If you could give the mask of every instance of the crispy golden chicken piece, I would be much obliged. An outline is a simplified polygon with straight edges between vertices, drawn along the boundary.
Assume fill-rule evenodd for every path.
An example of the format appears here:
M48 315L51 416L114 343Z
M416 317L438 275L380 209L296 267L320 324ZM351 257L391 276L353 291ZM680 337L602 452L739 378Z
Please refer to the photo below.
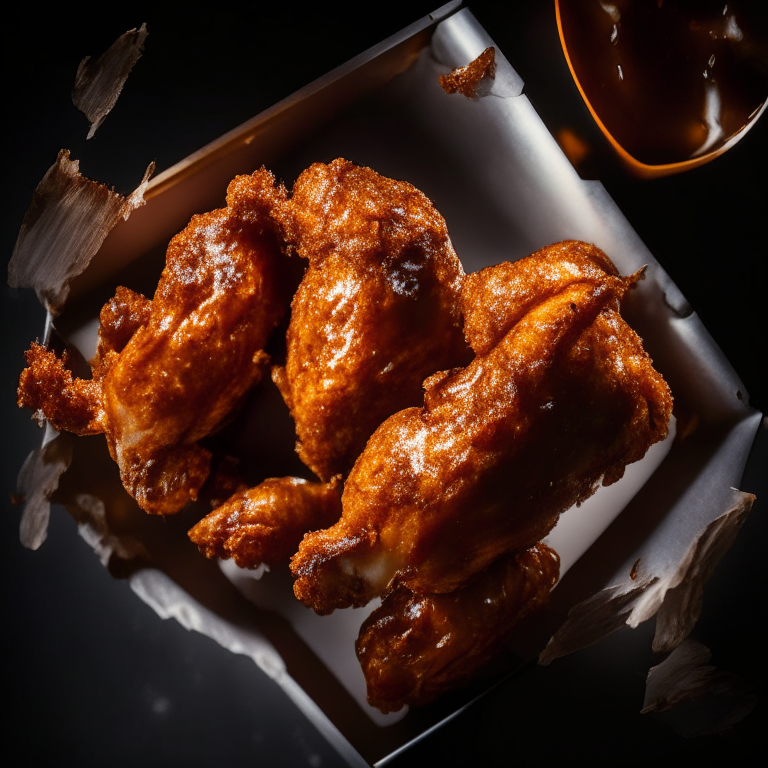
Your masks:
M168 248L165 267L152 302L122 287L102 311L99 348L93 364L94 380L80 385L70 384L59 371L60 392L87 387L92 399L94 430L105 432L112 457L117 461L124 486L147 513L174 514L195 497L209 473L210 454L196 443L219 427L241 401L246 391L259 380L269 361L262 347L286 311L290 289L283 271L280 241L269 211L285 200L285 190L274 185L274 176L262 169L251 176L239 177L229 186L226 208L193 217L187 228L173 238ZM40 408L56 428L70 429L54 385L38 387L41 369L52 370L53 364L35 352L31 367L21 375L18 404Z
M576 269L572 279L552 278L550 261L540 253L533 262L493 267L482 271L470 291L482 317L493 300L499 284L538 263L524 283L541 280L541 300L523 301L524 309L509 330L505 320L482 323L465 304L470 338L500 339L465 368L436 374L426 381L425 407L404 410L389 418L372 436L345 484L342 519L333 528L306 536L292 562L296 596L322 615L340 607L363 604L389 590L395 580L418 595L456 590L502 554L528 548L546 536L564 510L588 498L602 482L608 484L622 477L625 465L642 457L650 445L666 436L672 401L667 385L653 367L638 338L619 316L619 301L637 277L619 278L613 267L602 269L603 254L590 261L600 267L597 275ZM511 311L522 302L510 294ZM549 290L560 279L559 291Z
M46 419L59 431L67 431L81 436L98 434L105 431L105 415L102 403L101 381L135 331L148 322L151 303L145 297L119 285L115 295L101 310L97 355L91 363L94 379L86 380L74 377L69 369L69 353L65 351L60 359L53 351L34 342L25 354L28 367L21 373L17 396L18 406L32 408L41 419Z
M296 550L305 532L333 525L341 516L341 503L338 476L324 484L310 482L297 477L269 478L254 488L236 494L204 518L189 531L189 537L206 557L227 559L231 557L240 568L255 568L263 563L272 566L286 562Z
M315 164L302 173L279 217L287 238L310 264L295 296L287 338L287 363L272 374L295 420L300 459L323 480L348 471L377 426L392 413L422 401L422 380L436 371L465 363L472 357L462 336L459 294L464 274L449 238L445 222L425 195L407 183L386 178L369 169L338 158L328 165Z
M390 593L362 625L356 645L357 654L366 679L369 703L385 713L398 710L406 705L425 705L446 692L466 684L495 658L508 640L512 628L527 615L545 604L559 576L559 556L542 542L533 547L501 558L458 590L445 594L416 595L401 585Z

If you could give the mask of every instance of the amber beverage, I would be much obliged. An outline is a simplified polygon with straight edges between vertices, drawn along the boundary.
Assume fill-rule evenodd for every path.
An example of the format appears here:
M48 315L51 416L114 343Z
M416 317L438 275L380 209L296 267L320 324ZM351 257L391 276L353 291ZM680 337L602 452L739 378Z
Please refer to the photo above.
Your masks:
M765 0L556 0L557 21L563 49L576 83L596 122L627 165L640 176L652 177L683 171L711 160L741 139L768 105L768 30Z

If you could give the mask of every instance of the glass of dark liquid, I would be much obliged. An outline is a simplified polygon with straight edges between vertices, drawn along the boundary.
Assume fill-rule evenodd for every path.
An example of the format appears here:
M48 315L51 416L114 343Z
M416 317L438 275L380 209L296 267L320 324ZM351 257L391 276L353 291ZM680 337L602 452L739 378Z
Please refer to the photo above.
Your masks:
M595 121L629 169L638 176L652 178L688 170L716 158L740 140L768 107L768 0L555 0L558 28L563 49L575 81Z

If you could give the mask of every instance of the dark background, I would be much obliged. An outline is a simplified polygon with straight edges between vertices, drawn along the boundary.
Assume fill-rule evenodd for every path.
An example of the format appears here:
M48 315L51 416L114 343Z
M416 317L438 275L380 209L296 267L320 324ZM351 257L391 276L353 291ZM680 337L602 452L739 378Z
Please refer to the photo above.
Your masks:
M19 509L9 503L18 470L28 452L39 445L41 434L13 404L24 348L43 330L44 312L31 292L3 288L2 310L2 569L3 643L4 753L90 765L134 763L189 766L234 761L256 765L337 766L340 760L279 689L244 658L225 653L210 640L161 619L100 565L63 509L54 508L48 540L34 553L18 544ZM44 15L35 4L17 7L17 21L7 24L4 57L5 140L2 245L6 264L33 190L62 147L68 148L85 175L113 185L125 195L134 189L151 159L159 172L309 82L434 9L435 2L398 2L354 7L330 2L303 9L288 3L220 7L182 13L136 3L99 11L66 2ZM557 37L553 3L535 0L512 3L467 3L526 82L526 92L553 133L567 126L591 147L581 175L601 179L647 246L672 276L743 379L755 407L768 409L765 377L758 370L765 358L765 229L768 120L764 117L736 147L714 162L687 174L654 181L633 180L617 165L574 88ZM755 755L765 719L764 703L728 734L683 740L664 723L640 714L646 671L654 662L650 649L653 621L635 630L621 630L598 645L502 684L457 720L399 758L395 764L546 764L580 757L620 759L623 764L646 764L651 757L730 759ZM765 683L760 612L765 603L763 553L766 529L764 498L759 498L734 548L725 557L708 588L702 617L693 636L713 650L713 664L740 675L763 696ZM90 142L87 121L71 104L70 92L80 58L102 53L121 33L146 21L150 33L144 50L115 108ZM761 453L753 455L741 488L765 496L766 431L763 426Z

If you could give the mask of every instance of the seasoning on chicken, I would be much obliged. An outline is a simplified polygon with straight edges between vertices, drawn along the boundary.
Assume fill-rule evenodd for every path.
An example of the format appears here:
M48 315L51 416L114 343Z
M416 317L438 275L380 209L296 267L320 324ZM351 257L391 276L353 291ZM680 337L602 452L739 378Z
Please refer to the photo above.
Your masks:
M62 365L57 376L41 376L54 368L49 357L33 351L29 368L22 374L18 394L19 405L37 408L60 430L72 427L61 399L76 386L89 391L94 421L88 425L89 433L104 431L112 457L119 465L123 485L145 511L157 514L175 513L196 497L210 470L210 454L197 442L217 429L241 402L244 395L261 377L269 361L262 348L287 309L290 291L281 266L281 244L269 211L286 196L271 174L263 169L248 177L239 177L230 185L226 208L193 217L187 228L173 238L168 248L165 267L152 302L123 288L102 310L99 349L93 364L94 379L85 386L68 382Z
M422 403L422 380L436 371L466 363L472 356L462 336L459 296L464 273L450 241L445 221L425 195L408 183L386 178L369 169L338 158L328 165L315 164L301 174L285 207L275 209L289 243L310 263L293 301L287 340L287 363L272 373L295 420L300 459L323 480L348 471L381 421L403 408Z
M262 564L274 566L288 562L306 532L329 526L338 520L341 514L340 492L338 486L339 478L335 477L328 483L315 483L294 477L269 478L257 486L236 494L204 518L189 531L189 537L207 558L233 559L240 568L255 568Z
M640 459L652 444L666 437L672 401L668 388L619 312L619 301L639 276L621 278L605 255L577 242L552 247L560 255L550 260L547 248L528 261L484 269L468 286L464 308L471 337L489 340L468 367L436 374L426 381L425 407L405 409L389 418L372 436L348 478L343 492L343 518L333 527L306 536L292 562L295 595L321 615L341 607L363 605L399 584L418 594L444 593L457 589L501 555L531 547L549 532L562 512L592 495L602 481L605 485L620 479L627 463ZM511 326L497 300L500 317L486 313L500 282L512 287L521 273L531 299L509 297ZM574 263L572 277L558 276L556 265L570 254ZM591 253L588 263L578 268L578 260Z

